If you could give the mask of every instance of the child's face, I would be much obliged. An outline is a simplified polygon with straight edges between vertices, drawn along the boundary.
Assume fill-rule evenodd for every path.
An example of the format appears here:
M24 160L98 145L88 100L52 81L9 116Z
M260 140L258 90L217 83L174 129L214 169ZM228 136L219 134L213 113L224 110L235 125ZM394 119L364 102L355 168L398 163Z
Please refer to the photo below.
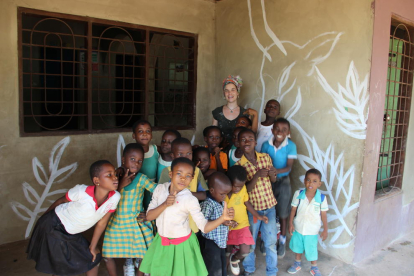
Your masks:
M179 144L172 148L171 155L173 159L175 159L179 157L184 157L190 160L192 160L192 149L191 145L183 144Z
M279 122L273 125L272 131L275 140L280 143L284 141L287 135L288 136L290 133L290 129L288 124Z
M236 127L244 127L249 128L251 127L249 122L247 118L243 116L241 117L239 117L236 123Z
M188 164L184 163L179 163L174 167L172 171L169 172L169 176L171 179L171 184L174 190L176 191L180 191L188 187L193 178L194 172L192 166Z
M133 139L135 139L137 143L143 146L145 146L149 144L152 138L152 129L150 125L148 124L141 124L136 127L135 131L132 135Z
M116 175L114 166L110 164L104 164L103 166L102 164L98 177L94 177L93 179L93 183L98 187L107 191L113 191L117 190L118 186L118 179Z
M230 186L218 184L219 185L210 185L213 187L209 189L211 196L218 202L222 202L225 200L226 196L232 189L232 187Z
M217 129L212 129L208 132L207 137L204 137L205 142L206 142L209 149L213 149L216 147L218 147L222 139L220 131Z
M142 166L144 160L144 156L142 152L139 150L129 150L122 158L123 166L127 169L129 169L129 173L138 173L140 170Z
M280 114L280 104L275 100L271 100L269 101L268 101L265 107L264 112L268 117L275 118Z
M201 151L194 155L194 156L193 160L194 164L198 166L202 173L204 173L209 169L211 160L210 161L210 156L207 152Z
M232 193L236 194L240 192L243 187L244 187L245 183L244 181L241 181L237 179L235 179L232 183Z
M320 177L316 174L308 173L310 174L307 174L304 180L304 184L306 188L306 190L308 190L316 192L316 189L320 187L321 185L321 181Z
M243 151L245 153L250 153L255 151L255 147L257 143L254 135L253 134L253 133L248 132L244 132L240 135L239 136L239 146Z
M161 148L161 153L166 154L171 153L171 143L178 137L172 133L165 133L162 138L160 149Z
M232 143L237 147L239 147L238 135L240 131L240 129L235 129L237 130L234 130L232 139Z
M224 87L224 91L223 91L225 99L229 103L237 101L238 96L238 92L236 87L233 83L229 83Z

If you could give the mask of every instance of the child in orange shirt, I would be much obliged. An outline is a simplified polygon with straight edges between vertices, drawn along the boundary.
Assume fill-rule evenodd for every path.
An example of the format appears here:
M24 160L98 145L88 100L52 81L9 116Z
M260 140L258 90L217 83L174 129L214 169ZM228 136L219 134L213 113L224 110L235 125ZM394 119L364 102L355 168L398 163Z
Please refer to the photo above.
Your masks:
M223 139L222 132L219 127L215 126L209 126L204 129L203 132L204 139L210 152L210 158L211 160L210 169L214 169L220 172L226 172L228 167L228 159L226 153L222 152L219 146Z

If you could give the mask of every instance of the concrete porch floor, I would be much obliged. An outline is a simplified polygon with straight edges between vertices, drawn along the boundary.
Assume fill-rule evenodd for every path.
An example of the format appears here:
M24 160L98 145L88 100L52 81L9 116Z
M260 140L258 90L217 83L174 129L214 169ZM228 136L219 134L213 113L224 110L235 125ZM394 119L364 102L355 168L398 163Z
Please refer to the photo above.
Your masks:
M414 239L414 232L395 241L374 254L362 262L355 265L347 264L320 252L319 257L318 265L321 271L322 275L328 276L363 275L361 276L378 275L404 275L402 276L414 275ZM32 260L27 260L25 252L27 241L21 241L0 246L0 275L11 276L44 275L46 274L36 272L34 268L35 264ZM279 275L291 275L286 272L287 268L291 265L294 259L294 254L288 249L286 255L283 259L278 261ZM257 269L254 275L266 275L265 270L265 258L257 250ZM295 274L299 276L304 275L309 275L310 263L303 259L302 270ZM108 276L104 263L101 263L99 270L99 276ZM118 260L118 275L123 276L122 268L123 260Z

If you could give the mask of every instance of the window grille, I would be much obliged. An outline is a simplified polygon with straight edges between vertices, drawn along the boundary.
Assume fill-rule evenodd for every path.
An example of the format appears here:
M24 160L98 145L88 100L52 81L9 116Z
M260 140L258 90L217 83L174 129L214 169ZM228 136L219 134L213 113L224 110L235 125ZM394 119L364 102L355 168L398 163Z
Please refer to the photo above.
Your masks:
M392 22L389 46L389 59L387 77L387 82L382 134L378 169L376 190L382 193L386 193L396 188L401 188L404 166L405 153L409 120L413 79L414 45L412 40L413 34L413 28L405 24L398 22L393 19Z
M188 33L112 21L19 8L19 58L20 104L20 131L22 136L56 135L129 131L134 122L140 119L148 119L155 129L164 129L173 127L177 129L195 129L196 62L197 54L197 35Z

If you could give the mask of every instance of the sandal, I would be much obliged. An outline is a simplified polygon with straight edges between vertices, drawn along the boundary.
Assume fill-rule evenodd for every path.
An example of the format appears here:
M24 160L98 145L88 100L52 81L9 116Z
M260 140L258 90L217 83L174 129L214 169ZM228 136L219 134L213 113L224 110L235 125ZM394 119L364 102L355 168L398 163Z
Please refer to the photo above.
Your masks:
M232 261L232 256L233 258L234 254L231 254L230 257L230 268L233 275L238 276L240 273L240 269L239 264L240 260ZM235 265L237 266L234 266Z

